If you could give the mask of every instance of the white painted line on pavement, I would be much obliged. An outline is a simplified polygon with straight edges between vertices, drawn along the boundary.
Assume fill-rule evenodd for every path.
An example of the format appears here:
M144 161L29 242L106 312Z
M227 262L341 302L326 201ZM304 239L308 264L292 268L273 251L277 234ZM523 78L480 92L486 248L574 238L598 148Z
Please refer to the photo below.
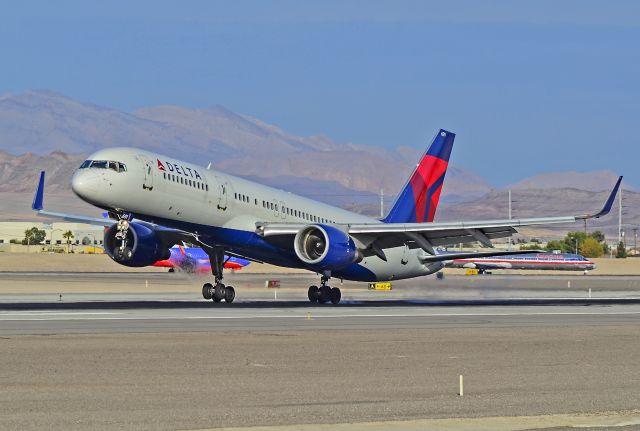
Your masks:
M518 313L448 313L418 314L335 314L326 315L318 314L313 315L311 319L356 318L403 318L456 317L507 317L562 316L625 316L640 315L640 311L623 311L617 312L540 312ZM99 315L99 313L84 313L85 317L64 317L56 318L57 314L52 313L50 318L32 317L28 315L23 318L14 318L22 315L16 314L0 315L0 320L9 321L13 320L20 321L76 320L243 320L266 319L302 319L307 320L307 315L271 315L267 314L263 315L203 316L142 316L102 317L88 317L92 315ZM82 313L64 313L73 316L77 315Z

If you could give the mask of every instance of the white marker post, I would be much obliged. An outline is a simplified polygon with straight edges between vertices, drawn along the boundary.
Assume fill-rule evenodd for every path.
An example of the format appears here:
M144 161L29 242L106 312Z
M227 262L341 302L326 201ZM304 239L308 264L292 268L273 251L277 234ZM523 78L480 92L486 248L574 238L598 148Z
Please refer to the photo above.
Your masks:
M592 297L591 288L589 288L588 291L588 298L591 299Z
M459 375L459 396L461 396L461 398L464 394L464 388L463 375Z

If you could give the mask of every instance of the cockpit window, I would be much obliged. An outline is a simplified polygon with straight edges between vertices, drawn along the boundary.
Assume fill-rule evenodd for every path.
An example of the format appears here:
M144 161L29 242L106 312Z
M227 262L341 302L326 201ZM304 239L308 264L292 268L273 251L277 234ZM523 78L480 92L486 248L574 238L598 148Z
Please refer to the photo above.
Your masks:
M81 165L79 169L84 169L88 168L95 169L93 168L100 169L109 169L113 170L117 172L124 172L127 170L125 164L115 161L93 160L85 160Z
M97 168L101 169L105 169L108 168L108 162L106 161L93 161L90 167L93 169Z

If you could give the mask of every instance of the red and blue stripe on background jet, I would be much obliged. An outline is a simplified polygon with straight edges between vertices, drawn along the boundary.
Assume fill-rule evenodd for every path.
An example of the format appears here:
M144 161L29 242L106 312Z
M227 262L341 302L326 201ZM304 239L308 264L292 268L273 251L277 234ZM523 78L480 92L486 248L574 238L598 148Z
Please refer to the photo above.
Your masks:
M166 267L171 271L177 269L189 273L211 273L211 265L209 257L203 249L191 247L184 247L179 245L170 249L170 257L166 259L155 262L152 266L157 267ZM234 270L241 269L250 264L250 261L238 257L230 256L224 256L224 268Z

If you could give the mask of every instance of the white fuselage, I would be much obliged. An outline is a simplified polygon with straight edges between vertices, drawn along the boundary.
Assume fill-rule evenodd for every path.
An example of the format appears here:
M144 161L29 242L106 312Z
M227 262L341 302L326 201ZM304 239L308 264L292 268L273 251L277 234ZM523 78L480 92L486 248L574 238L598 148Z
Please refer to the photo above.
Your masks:
M78 169L74 175L72 185L74 192L85 201L105 209L133 213L136 218L169 227L186 230L202 236L202 242L213 241L229 250L250 258L279 265L307 268L300 260L292 258L293 248L262 247L256 239L256 223L268 222L311 224L381 223L380 221L320 202L210 169L134 148L112 148L95 152L88 160L116 162L112 167ZM386 249L387 262L376 256L365 257L357 266L334 275L345 279L374 280L386 280L413 277L432 273L441 268L440 264L424 265L419 258L423 251L405 246Z

